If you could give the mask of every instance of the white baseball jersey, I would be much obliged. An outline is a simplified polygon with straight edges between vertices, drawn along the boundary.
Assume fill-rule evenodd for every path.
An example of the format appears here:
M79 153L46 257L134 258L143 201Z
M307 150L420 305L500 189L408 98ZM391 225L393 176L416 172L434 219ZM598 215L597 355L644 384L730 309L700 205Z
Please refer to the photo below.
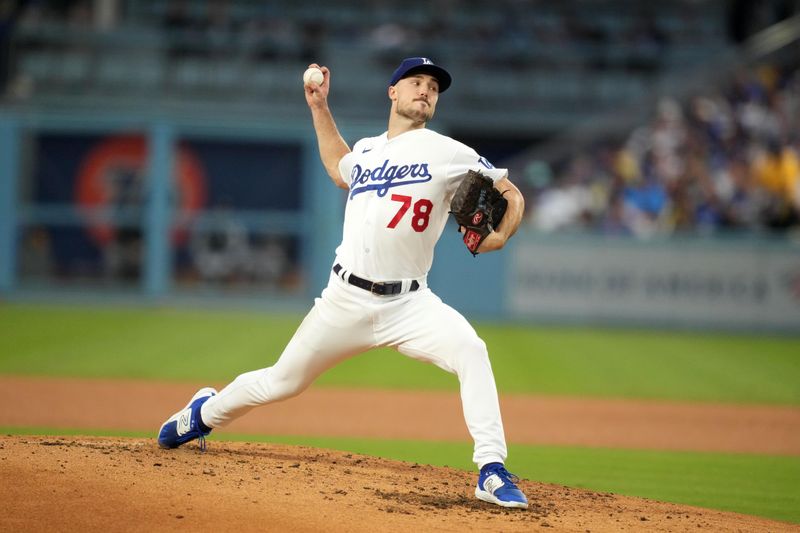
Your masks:
M504 462L507 452L496 388L486 346L464 317L441 301L423 282L432 262L434 247L447 221L450 201L458 184L470 169L479 170L496 181L508 175L506 169L495 169L472 149L450 138L425 129L409 131L389 140L386 134L360 140L340 162L339 170L349 187L342 242L338 248L336 261L348 272L372 281L419 280L418 289L384 297L348 283L343 276L331 274L328 285L273 366L242 374L202 406L201 417L208 427L221 427L256 406L290 398L308 387L318 375L349 357L379 346L389 346L410 357L435 365L458 376L465 420L475 442L473 460L479 468L491 462Z
M495 182L507 176L507 170L495 168L471 148L451 138L423 128L406 132L389 140L385 134L359 140L339 164L340 175L349 185L342 241L336 252L338 262L357 275L376 281L424 278L432 265L434 248L447 221L450 201L457 186L470 169L479 170Z

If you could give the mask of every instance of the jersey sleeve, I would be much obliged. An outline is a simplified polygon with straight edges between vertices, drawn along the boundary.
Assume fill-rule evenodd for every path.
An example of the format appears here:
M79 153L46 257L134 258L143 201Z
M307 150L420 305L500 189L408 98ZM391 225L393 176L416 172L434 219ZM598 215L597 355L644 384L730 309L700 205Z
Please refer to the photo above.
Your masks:
M508 170L504 168L496 168L485 158L481 156L473 149L465 145L459 145L446 171L448 182L457 182L466 175L469 170L479 171L496 182L508 176Z
M355 162L356 154L363 144L364 139L361 139L354 144L351 151L341 158L338 164L338 168L340 175L343 180L349 187L351 182L350 177Z

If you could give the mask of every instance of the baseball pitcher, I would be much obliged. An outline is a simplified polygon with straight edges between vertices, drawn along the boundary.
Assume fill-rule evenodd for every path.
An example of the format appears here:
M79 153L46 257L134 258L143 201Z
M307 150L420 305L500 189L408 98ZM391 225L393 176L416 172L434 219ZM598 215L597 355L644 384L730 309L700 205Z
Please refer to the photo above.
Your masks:
M322 82L308 81L304 89L317 137L321 161L334 184L348 192L342 238L333 262L329 282L273 367L243 373L219 392L207 387L197 392L185 407L168 419L159 430L158 442L162 448L174 448L198 438L203 449L206 435L257 406L289 398L302 392L323 372L347 358L376 347L389 346L410 357L433 364L458 376L465 420L474 442L473 459L479 470L475 497L501 506L525 508L528 500L515 484L519 480L504 468L507 452L496 388L486 346L465 318L435 295L425 282L433 260L434 249L452 209L469 251L476 254L501 249L520 226L524 205L521 193L509 180L506 169L495 168L467 145L426 128L436 109L439 97L451 84L451 74L425 57L405 58L389 80L387 94L391 104L387 132L357 141L351 149L340 135L327 103L332 78L329 68L309 65L323 72Z

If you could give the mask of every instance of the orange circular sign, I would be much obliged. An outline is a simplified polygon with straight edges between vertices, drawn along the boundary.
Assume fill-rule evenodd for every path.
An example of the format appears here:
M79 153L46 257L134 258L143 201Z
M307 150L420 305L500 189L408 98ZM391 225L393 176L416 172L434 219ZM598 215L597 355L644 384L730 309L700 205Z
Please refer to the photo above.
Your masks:
M84 212L88 222L88 230L92 238L101 246L115 240L117 229L113 221L114 210L144 208L146 201L147 179L147 147L145 137L140 135L124 135L105 139L92 148L81 164L76 184L76 201L81 208L91 208L92 212ZM186 239L187 233L186 227L198 210L204 205L206 198L205 176L201 162L186 145L179 145L176 153L175 170L172 177L171 192L171 204L177 215L174 219L172 235L173 243L181 243Z

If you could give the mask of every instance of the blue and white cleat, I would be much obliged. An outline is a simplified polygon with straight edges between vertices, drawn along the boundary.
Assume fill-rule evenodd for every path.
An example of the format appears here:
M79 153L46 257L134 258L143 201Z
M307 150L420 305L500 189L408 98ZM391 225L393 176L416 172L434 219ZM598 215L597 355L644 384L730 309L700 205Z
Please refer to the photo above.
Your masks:
M211 397L218 393L215 389L207 387L200 390L192 397L187 406L172 416L161 426L158 437L158 443L161 448L171 449L196 439L200 440L200 449L205 451L205 438L212 430L202 422L200 416L201 406Z
M478 483L475 490L475 496L480 500L505 507L514 508L528 508L528 503L527 498L515 484L520 478L508 472L502 463L489 463L482 468L479 475Z

